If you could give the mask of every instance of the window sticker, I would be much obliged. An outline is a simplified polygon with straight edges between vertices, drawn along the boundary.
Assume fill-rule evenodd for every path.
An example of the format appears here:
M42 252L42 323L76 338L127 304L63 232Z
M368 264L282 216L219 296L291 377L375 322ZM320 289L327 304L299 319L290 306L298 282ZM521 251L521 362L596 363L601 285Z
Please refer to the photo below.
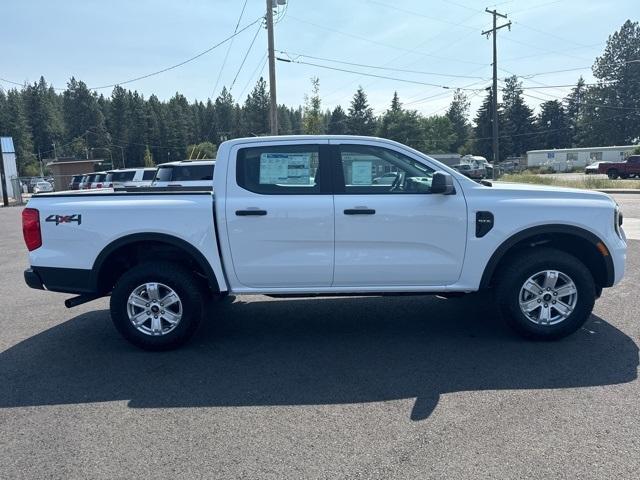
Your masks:
M352 178L351 185L372 185L372 161L352 161Z
M259 184L266 184L305 185L310 185L310 173L311 153L264 153L260 155L260 167Z

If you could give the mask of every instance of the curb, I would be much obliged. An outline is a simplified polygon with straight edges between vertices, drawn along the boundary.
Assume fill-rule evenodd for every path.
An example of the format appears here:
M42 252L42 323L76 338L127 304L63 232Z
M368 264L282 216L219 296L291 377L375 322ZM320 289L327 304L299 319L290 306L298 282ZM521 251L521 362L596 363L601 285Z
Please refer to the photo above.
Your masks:
M596 190L603 193L612 194L635 194L640 195L640 189L598 189Z

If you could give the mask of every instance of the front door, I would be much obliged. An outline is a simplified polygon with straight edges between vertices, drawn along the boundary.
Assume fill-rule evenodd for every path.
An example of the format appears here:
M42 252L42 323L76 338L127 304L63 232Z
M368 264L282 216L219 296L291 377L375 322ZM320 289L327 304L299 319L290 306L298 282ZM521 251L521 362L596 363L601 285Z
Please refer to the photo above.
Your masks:
M466 203L460 190L450 195L430 194L430 184L435 165L430 166L422 159L389 147L331 141L338 144L334 155L335 209L335 254L334 287L417 286L432 286L453 284L460 276L465 251L467 230L467 214Z
M280 141L275 147L264 143L240 148L232 155L227 177L226 220L234 271L239 282L248 287L294 288L299 287L329 287L332 281L334 250L334 214L331 190L331 169L328 160L328 141L303 142L297 141L288 145Z

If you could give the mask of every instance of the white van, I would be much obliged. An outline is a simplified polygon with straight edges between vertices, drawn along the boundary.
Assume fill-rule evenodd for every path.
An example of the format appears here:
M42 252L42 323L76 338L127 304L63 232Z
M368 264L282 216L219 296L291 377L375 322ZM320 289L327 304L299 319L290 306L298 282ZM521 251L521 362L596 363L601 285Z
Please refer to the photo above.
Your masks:
M152 187L207 187L212 188L215 160L201 160L197 161L178 161L165 163L158 165L157 171L152 183Z

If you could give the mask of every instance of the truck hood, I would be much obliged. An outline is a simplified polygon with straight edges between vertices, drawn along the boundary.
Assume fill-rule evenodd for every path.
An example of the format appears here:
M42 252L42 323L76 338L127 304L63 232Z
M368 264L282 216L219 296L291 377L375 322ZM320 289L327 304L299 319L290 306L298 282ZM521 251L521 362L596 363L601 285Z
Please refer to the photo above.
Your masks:
M602 192L590 190L573 188L540 185L500 182L494 182L491 189L496 194L503 193L507 196L522 198L547 198L570 199L581 199L594 201L595 200L606 201L615 204L615 201L607 194Z

